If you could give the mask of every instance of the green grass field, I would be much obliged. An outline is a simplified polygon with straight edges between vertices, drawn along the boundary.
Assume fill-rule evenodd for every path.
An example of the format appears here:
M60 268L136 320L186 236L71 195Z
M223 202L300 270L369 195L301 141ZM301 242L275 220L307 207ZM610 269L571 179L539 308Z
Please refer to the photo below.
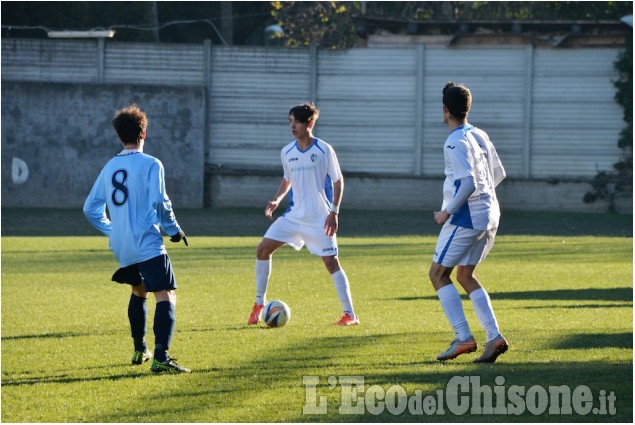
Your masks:
M130 289L108 281L117 265L105 239L89 227L80 211L2 209L2 422L563 422L633 422L633 262L632 216L529 213L505 213L493 252L479 268L479 276L490 293L499 323L511 347L495 364L474 365L485 339L467 296L463 306L480 349L443 364L434 357L446 348L453 335L426 275L438 231L430 213L343 211L339 239L341 261L350 279L356 310L363 323L358 327L341 328L328 325L342 314L332 282L318 257L286 247L275 254L268 299L283 299L292 309L292 319L285 328L249 327L245 324L254 300L253 266L256 246L269 223L259 210L177 210L177 216L188 234L190 246L167 244L178 280L177 325L170 354L194 372L189 375L153 376L147 365L131 367L132 346L126 312ZM521 386L534 396L550 386L589 387L597 408L602 395L615 394L614 414L536 414L528 408L518 414L439 413L431 414L409 409L396 416L386 407L382 413L363 403L371 388L393 394L397 384L408 395L434 396L446 390L453 377L480 377L480 384L506 393L512 386ZM350 398L345 376L364 376L364 390L358 387L363 413L341 414L338 408ZM320 405L324 396L326 414L304 414L302 407ZM319 377L317 388L302 384L305 376ZM150 302L149 343L154 343L151 328L154 305Z

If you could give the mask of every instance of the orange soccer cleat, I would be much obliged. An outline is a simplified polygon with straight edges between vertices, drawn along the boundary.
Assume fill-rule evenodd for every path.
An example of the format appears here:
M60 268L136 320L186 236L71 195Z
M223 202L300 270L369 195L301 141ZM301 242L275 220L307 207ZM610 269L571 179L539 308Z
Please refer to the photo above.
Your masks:
M477 347L477 343L471 335L467 340L463 341L455 340L451 343L449 348L444 352L437 356L437 360L442 361L453 359L464 353L470 353L476 351Z
M261 318L262 311L264 307L264 304L259 305L256 303L254 303L251 314L248 320L247 324L250 325L254 325L260 322Z
M500 334L491 341L485 343L483 354L475 360L475 363L493 363L496 361L497 357L504 353L508 350L508 341Z
M345 313L341 318L340 320L334 323L333 324L333 325L338 326L348 326L359 325L360 321L358 317L356 316L352 316L347 313Z

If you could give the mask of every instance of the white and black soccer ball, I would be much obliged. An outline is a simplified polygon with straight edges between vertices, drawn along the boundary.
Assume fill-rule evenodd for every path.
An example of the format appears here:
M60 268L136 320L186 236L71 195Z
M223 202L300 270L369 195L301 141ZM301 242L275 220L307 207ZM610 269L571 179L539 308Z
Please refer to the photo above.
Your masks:
M284 302L279 300L275 300L268 303L265 307L263 315L265 324L270 327L281 327L285 326L291 317L291 312L289 306Z

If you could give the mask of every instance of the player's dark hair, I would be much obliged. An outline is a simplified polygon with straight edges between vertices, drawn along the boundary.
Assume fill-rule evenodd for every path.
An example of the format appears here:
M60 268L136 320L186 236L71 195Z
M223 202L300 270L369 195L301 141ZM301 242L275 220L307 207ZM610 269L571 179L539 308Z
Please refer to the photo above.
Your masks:
M310 102L303 104L294 106L289 110L289 115L294 117L298 121L304 124L308 124L309 120L315 122L318 118L320 110L312 103Z
M472 98L470 90L462 84L456 84L452 82L448 82L443 89L443 104L447 107L450 114L457 119L465 119L471 107Z
M126 145L135 145L141 140L142 134L147 130L148 120L145 112L140 109L135 103L116 111L112 124L115 129L120 140Z

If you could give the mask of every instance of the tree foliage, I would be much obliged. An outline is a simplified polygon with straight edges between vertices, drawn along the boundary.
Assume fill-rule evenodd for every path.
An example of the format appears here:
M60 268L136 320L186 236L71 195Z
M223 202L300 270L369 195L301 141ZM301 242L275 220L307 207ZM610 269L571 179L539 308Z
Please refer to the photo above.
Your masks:
M352 18L354 12L359 10L359 2L318 1L314 2L288 2L272 1L272 15L284 31L283 38L286 46L292 47L305 46L315 44L322 47L337 48L351 47L356 42L355 30Z
M216 44L221 44L218 31L224 19L232 19L234 43L240 45L265 45L265 27L275 23L282 27L284 44L288 46L305 46L313 42L325 48L342 48L353 47L357 40L352 16L363 14L374 17L405 20L448 20L573 19L617 19L632 12L632 3L625 1L598 1L582 2L560 1L389 1L346 2L338 1L295 2L283 1L264 2L260 1L232 2L232 17L223 16L220 2L165 1L45 1L40 2L18 1L1 2L2 37L22 37L47 38L43 28L72 30L115 27L117 41L158 41L172 43L199 43L208 38Z
M357 2L320 1L314 2L272 1L272 15L284 31L284 38L286 46L305 46L311 43L330 48L344 48L353 47L357 40L352 19L354 15L363 15L371 17L400 20L422 20L447 21L470 20L504 21L515 20L592 20L617 19L632 12L632 3L615 1L606 2L594 1L589 2L553 1L422 1L413 2L403 1L379 1Z
M633 63L633 42L632 37L626 42L626 47L615 63L615 67L618 72L619 77L614 83L617 90L615 97L616 102L623 108L623 116L626 126L621 132L616 145L622 150L620 161L614 164L612 171L600 171L591 182L592 190L586 193L583 199L587 204L600 200L607 201L609 212L617 212L617 200L621 198L632 198L633 190Z

